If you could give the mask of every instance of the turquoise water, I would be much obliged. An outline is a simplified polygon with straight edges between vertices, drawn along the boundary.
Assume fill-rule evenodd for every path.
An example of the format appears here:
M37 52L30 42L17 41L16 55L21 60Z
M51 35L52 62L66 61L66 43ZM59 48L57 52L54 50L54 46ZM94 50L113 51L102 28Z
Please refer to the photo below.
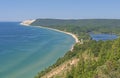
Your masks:
M113 34L91 34L89 35L93 38L92 39L97 41L102 40L104 41L109 40L113 40L117 38L118 38L118 36Z
M39 28L33 27L27 27L19 25L19 23L17 22L1 22L0 25L0 78L34 78L35 74L36 76L38 72L44 69L54 63L57 59L65 54L72 46L75 42L75 41L70 35L66 35L66 34L50 30L46 29Z

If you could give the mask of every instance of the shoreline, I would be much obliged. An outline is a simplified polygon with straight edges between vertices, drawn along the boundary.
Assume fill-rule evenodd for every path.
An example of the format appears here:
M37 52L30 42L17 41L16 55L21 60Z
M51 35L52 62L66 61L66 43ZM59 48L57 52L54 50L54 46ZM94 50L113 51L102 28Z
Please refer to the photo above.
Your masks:
M48 29L59 32L64 33L73 37L75 41L75 44L74 43L71 48L70 51L73 51L74 47L74 46L77 42L78 44L80 42L78 38L75 34L68 32L63 31L56 29L47 27L39 26L33 26L35 27ZM31 25L23 23L20 23L20 25L27 26L31 26Z

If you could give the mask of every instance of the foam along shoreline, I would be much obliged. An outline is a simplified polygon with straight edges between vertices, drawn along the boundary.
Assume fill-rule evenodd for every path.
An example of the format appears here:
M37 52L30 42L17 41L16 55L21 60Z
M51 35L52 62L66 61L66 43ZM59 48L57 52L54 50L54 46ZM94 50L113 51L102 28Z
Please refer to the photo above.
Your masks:
M68 32L62 31L60 30L47 27L40 26L36 26L34 27L45 28L59 32L61 32L67 34L71 36L75 39L75 43L79 43L80 42L78 38L75 34ZM23 22L19 24L26 26L31 26L29 25L33 22L29 22L29 24L24 22ZM74 49L74 45L73 44L70 50L72 51ZM34 19L33 23L35 21Z
M47 27L40 26L36 26L34 27L45 28L52 30L63 33L67 34L71 36L75 39L75 43L79 43L80 42L76 35L73 34L68 32L62 31L60 30ZM73 44L70 50L71 52L72 50L73 52L74 46Z

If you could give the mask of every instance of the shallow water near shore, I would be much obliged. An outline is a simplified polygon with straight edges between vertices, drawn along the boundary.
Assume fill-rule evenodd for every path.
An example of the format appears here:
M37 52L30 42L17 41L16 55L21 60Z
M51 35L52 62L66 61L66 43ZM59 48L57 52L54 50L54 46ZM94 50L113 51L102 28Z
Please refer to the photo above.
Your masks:
M34 27L29 27L20 25L18 22L0 22L0 78L34 78L35 74L36 76L38 72L53 64L58 58L62 56L68 51L69 51L72 46L75 42L74 38L72 36L59 32L54 31L52 30L40 28Z

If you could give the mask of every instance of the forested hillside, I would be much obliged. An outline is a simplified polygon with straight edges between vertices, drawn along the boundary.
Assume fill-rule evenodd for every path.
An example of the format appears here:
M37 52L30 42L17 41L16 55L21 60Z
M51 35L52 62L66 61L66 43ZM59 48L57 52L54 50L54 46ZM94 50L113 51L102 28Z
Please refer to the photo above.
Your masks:
M71 67L73 68L69 71L67 73L64 77L65 78L120 78L120 39L116 39L118 40L110 41L101 41L95 42L97 41L91 41L83 45L79 46L75 46L74 52L77 52L77 55L79 59L79 61L77 65L78 66Z
M69 20L55 19L37 19L36 21L31 24L33 25L48 26L52 27L56 27L60 29L60 28L63 29L62 27L64 27L64 29L66 29L70 31L70 29L73 30L73 27L75 31L76 27L78 29L84 32L84 31L89 32L93 31L106 33L109 32L115 33L116 32L120 30L116 28L120 27L120 20L118 19L86 19L72 20L73 19Z
M87 39L91 39L89 35L89 33L107 33L120 35L120 20L118 19L86 19L72 20L73 19L69 20L55 19L37 19L36 21L31 24L31 25L36 26L41 26L53 28L58 29L64 31L71 32L79 36L78 37L80 40L81 38L85 40Z
M88 35L91 33L104 33L115 34L120 35L120 20L116 19L93 19L75 20L68 20L50 19L37 19L36 21L31 24L31 25L36 26L43 26L58 29L64 31L70 32L76 34L80 40L81 38L84 40L84 44L78 44L80 43L75 44L73 51L71 51L67 52L64 56L58 59L56 63L39 73L38 74L35 78L40 78L44 76L51 71L53 71L53 69L58 68L65 64L67 64L65 68L66 69L61 70L61 72L51 76L53 77L51 78L120 78L120 38L116 39L116 40L98 41L91 40L90 36ZM75 64L73 65L67 61L75 60L73 59L78 59L79 61Z
M82 45L78 44L75 45L73 52L69 51L65 56L59 59L58 60L53 66L51 66L47 69L39 73L35 78L40 78L53 69L59 66L67 61L72 59L74 58L79 59L79 60L76 66L71 66L68 64L67 66L71 69L69 70L63 71L60 73L53 76L53 78L120 78L120 39L115 39L117 40L109 41L91 41L87 42Z

